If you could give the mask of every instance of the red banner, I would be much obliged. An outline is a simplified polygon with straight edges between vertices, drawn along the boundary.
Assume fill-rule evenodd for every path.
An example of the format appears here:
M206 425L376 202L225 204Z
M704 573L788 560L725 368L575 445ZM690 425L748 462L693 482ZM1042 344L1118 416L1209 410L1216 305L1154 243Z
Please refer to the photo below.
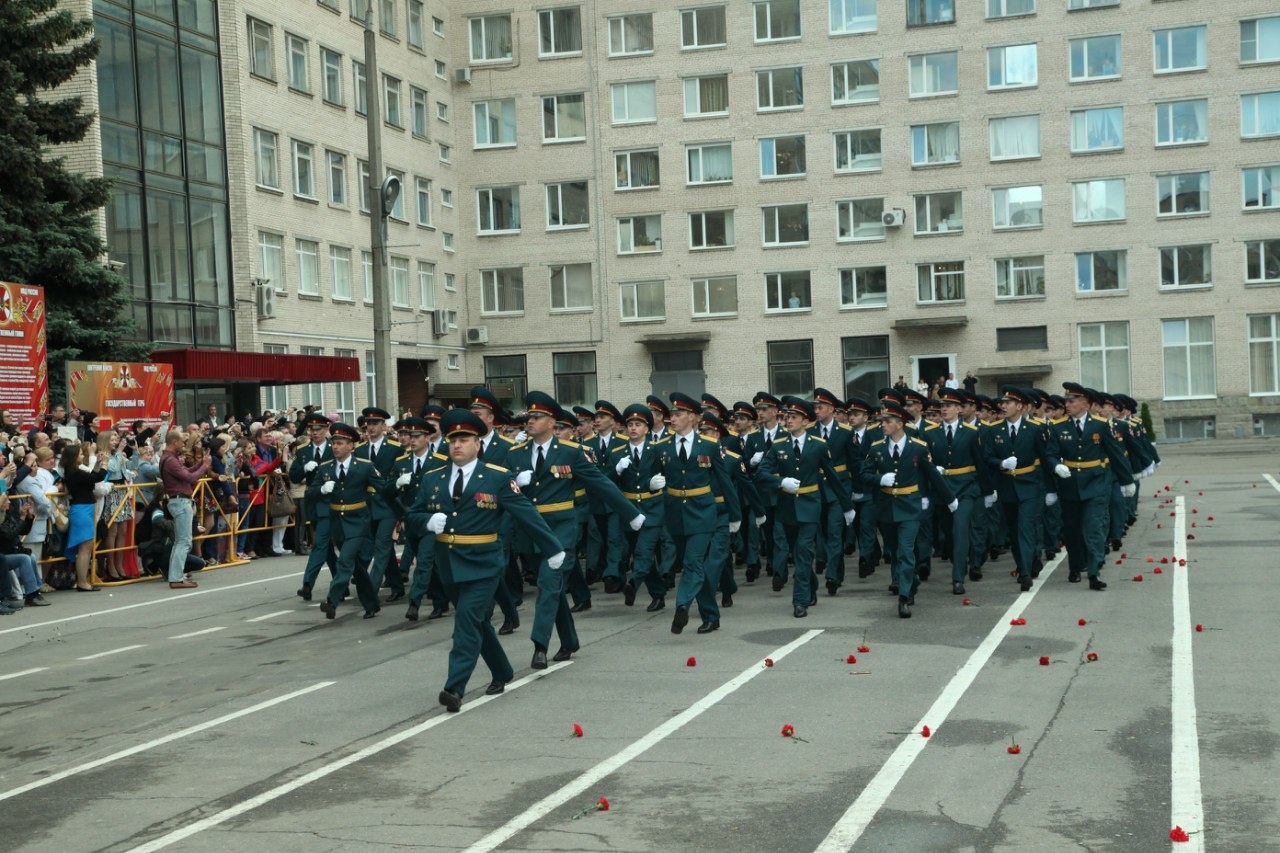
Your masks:
M48 384L45 303L44 290L38 286L0 282L0 408L11 414L14 422L24 428L34 425L39 415L48 411Z
M99 430L140 419L151 424L167 420L174 409L175 394L172 365L158 363L86 362L75 361L67 363L69 408L96 413Z

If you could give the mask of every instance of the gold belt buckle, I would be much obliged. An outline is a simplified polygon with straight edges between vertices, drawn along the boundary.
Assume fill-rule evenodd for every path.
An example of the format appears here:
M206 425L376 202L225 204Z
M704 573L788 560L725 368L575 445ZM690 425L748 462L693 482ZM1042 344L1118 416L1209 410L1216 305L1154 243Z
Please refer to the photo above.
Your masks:
M449 545L453 545L455 541L455 534L451 533L448 536L447 542Z

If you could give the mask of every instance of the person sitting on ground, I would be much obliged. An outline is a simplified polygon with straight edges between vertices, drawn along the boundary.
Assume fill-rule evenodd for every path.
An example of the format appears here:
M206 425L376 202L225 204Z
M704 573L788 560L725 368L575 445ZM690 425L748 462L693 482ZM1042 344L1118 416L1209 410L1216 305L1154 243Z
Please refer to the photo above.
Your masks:
M17 576L23 598L16 606L45 606L50 603L41 594L42 585L36 561L30 550L22 544L23 537L30 531L32 524L32 507L29 501L14 500L9 493L0 493L0 572L7 574L13 571ZM14 606L14 599L7 599L7 605Z

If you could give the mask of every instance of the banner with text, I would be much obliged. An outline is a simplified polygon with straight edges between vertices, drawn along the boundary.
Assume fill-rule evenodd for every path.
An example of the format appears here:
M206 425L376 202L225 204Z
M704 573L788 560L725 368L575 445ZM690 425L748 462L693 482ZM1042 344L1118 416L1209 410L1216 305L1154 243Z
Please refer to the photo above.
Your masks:
M38 286L0 282L0 408L11 414L16 425L25 427L35 423L39 415L48 411L48 385L45 298L43 288Z
M151 424L167 420L174 409L175 395L172 365L159 363L89 362L73 361L67 364L69 407L96 414L99 430L140 419Z

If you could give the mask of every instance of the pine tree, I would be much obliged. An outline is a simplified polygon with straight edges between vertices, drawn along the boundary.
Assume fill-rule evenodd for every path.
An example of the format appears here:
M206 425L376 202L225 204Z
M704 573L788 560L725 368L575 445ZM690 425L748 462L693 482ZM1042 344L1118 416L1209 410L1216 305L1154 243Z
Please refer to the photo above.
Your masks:
M1156 441L1156 434L1150 410L1147 403L1142 402L1140 412L1140 418L1149 437L1152 441Z
M0 280L40 285L45 287L50 385L56 396L63 383L65 360L78 358L136 360L146 356L150 346L125 341L131 329L124 278L104 266L105 245L97 229L94 214L110 200L110 181L68 171L55 147L81 141L94 121L78 97L57 98L56 90L98 55L99 43L92 35L92 22L57 8L57 0L3 0L0 4Z

